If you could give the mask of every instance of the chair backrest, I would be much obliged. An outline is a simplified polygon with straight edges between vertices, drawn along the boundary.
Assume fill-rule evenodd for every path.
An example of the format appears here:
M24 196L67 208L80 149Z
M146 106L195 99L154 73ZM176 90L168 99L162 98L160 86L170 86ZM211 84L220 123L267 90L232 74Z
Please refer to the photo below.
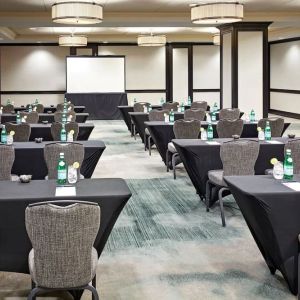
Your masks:
M257 126L263 128L261 129L265 129L266 125L266 123L268 120L270 124L272 137L281 137L283 132L284 126L284 119L282 118L264 118L260 120L259 120Z
M147 102L139 102L135 103L133 107L135 113L136 112L144 112L144 106L148 107L146 108L150 107L151 104Z
M53 122L51 125L51 134L54 141L59 141L60 139L60 135L62 127L62 123L58 122ZM71 131L72 130L74 130L73 140L76 141L78 137L79 130L79 126L78 123L74 122L70 122L65 124L65 128L67 133Z
M35 108L36 106L36 112L39 113L44 113L44 105L39 103L39 104L34 105Z
M193 103L192 101L191 108L192 109L203 109L204 111L208 111L207 110L208 103L205 101L194 101Z
M74 162L78 162L81 167L84 157L84 145L77 143L51 143L44 146L44 157L48 170L48 179L57 179L57 166L59 159L60 153L63 152L65 159L67 165L73 165ZM78 170L78 177L80 168Z
M176 121L175 121L173 129L175 136L176 139L197 139L199 136L201 124L202 123L198 120L185 120L181 119Z
M64 108L64 103L59 103L56 108L56 111L59 112L63 112ZM71 111L74 111L74 104L70 103L67 103L67 107L68 111L70 106L71 107Z
M73 202L66 206L59 205L59 201L54 201L26 207L25 218L26 229L34 251L34 262L35 280L38 285L48 288L68 288L84 286L89 283L93 276L92 272L92 249L100 227L100 206L87 203L79 203Z
M22 118L26 116L26 123L30 124L34 124L38 123L39 119L39 116L37 112L34 111L30 112L20 112L21 119Z
M3 109L2 112L5 113L10 113L14 112L14 105L10 104L6 104L8 105L3 105Z
M232 141L222 144L220 149L220 153L221 159L223 164L224 176L228 176L235 175L233 176L246 175L254 175L255 173L254 167L259 153L259 143L255 141L239 140L235 141Z
M0 144L0 180L2 181L7 180L11 180L11 172L15 157L15 153L14 148L10 145L6 145Z
M28 123L16 124L10 123L6 123L5 126L6 126L6 130L8 134L12 131L16 132L15 133L15 135L13 137L14 142L25 142L29 141L30 136L31 132L31 127Z
M195 119L201 121L205 120L206 112L204 109L187 109L189 110L185 110L184 115L184 119Z
M57 122L62 122L62 118L64 113L60 111L58 111L54 113L54 121ZM69 121L74 122L76 121L76 113L73 111L69 111L66 113L67 119L69 119L71 115L71 120Z
M216 127L217 133L219 138L230 138L234 135L238 135L241 136L243 129L244 123L243 125L243 120L239 119L235 120L223 119L221 120L219 120Z
M295 139L297 140L292 140L288 141L286 145L285 146L284 153L286 153L286 150L289 149L291 150L292 154L294 170L294 174L300 174L300 139Z
M165 120L164 115L164 114L168 114L170 112L167 110L153 110L149 112L149 121L163 121Z
M165 110L171 111L173 108L173 111L178 111L179 103L177 102L165 102L164 104L163 102L162 109Z
M225 109L221 109L219 113L219 118L220 120L227 119L235 120L240 118L240 109L236 108L223 108Z

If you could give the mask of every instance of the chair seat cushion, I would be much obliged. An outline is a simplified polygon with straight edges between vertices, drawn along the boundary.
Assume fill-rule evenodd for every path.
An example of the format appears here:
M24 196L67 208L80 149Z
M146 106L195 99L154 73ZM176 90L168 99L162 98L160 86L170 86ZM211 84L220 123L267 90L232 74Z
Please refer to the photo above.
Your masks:
M212 170L208 172L208 177L211 182L219 186L222 186L227 187L227 185L223 179L223 170Z
M177 152L175 147L173 143L171 142L169 143L168 144L168 149L170 152L175 153Z
M148 129L149 128L145 128L145 133L146 135L150 135L150 133Z
M31 276L32 280L37 286L39 285L38 282L35 271L34 256L34 250L32 249L29 254L28 261L29 265L29 269ZM97 269L98 261L98 255L97 251L93 246L91 255L92 255L91 259L92 265L91 276L91 280L95 277Z

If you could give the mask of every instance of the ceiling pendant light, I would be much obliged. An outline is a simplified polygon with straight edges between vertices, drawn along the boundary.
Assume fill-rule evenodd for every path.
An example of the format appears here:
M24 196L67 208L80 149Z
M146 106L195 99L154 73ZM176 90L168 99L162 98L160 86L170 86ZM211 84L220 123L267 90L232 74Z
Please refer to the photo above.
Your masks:
M72 47L82 47L87 46L87 37L85 36L79 36L70 35L66 36L60 36L59 39L59 46Z
M138 46L164 46L166 43L166 36L164 35L155 35L151 34L149 35L139 35L137 40Z
M215 34L213 37L213 44L219 46L220 46L220 34Z
M99 23L103 21L103 8L100 4L95 1L89 0L60 0L52 5L52 21L57 23L68 24L94 24Z
M244 16L244 8L243 4L230 2L216 2L214 3L209 3L196 5L191 8L191 19L193 23L198 24L219 24L232 23L237 22L242 20Z

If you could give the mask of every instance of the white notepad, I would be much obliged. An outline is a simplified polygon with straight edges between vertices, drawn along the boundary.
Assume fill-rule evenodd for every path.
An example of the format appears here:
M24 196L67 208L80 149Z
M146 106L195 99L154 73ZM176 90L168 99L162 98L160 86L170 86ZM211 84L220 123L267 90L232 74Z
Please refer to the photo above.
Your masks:
M274 144L284 144L282 142L274 140L269 140L271 141L266 141L267 143Z
M55 197L56 195L56 197L67 196L76 196L76 187L74 186L63 186L61 187L56 187Z
M300 191L300 182L286 182L282 184L284 185L291 189L295 191Z
M221 144L215 141L207 141L206 143L209 145L219 145Z

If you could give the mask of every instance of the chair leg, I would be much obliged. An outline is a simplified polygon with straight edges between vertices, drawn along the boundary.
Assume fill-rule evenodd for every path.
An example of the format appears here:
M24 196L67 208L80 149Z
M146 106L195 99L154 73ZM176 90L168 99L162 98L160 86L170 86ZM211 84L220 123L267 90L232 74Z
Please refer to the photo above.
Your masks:
M96 290L96 275L95 275L92 281L92 285ZM92 300L96 300L94 293L92 293Z
M166 153L166 160L167 172L169 172L169 150L167 150Z
M209 180L207 180L206 185L206 197L205 201L206 207L206 211L209 212L209 207L211 195L211 184Z
M221 212L222 224L223 227L226 227L225 217L224 213L223 200L222 195L225 190L227 190L227 188L221 188L219 191L218 196L219 194L219 203Z
M148 144L149 156L151 156L151 136L149 136L148 139Z
M33 288L28 296L28 298L26 299L31 300L35 300L37 295L38 295L38 293L43 291L44 290L36 287L34 288Z
M144 151L148 150L147 149L147 136L145 132L144 134Z
M131 137L133 137L133 122L131 120L131 131L130 129L131 133Z
M92 299L95 300L99 300L99 296L97 291L93 286L89 285L84 288L92 292Z
M174 180L176 180L176 164L175 159L177 155L177 153L176 153L172 155L172 161L173 175Z

